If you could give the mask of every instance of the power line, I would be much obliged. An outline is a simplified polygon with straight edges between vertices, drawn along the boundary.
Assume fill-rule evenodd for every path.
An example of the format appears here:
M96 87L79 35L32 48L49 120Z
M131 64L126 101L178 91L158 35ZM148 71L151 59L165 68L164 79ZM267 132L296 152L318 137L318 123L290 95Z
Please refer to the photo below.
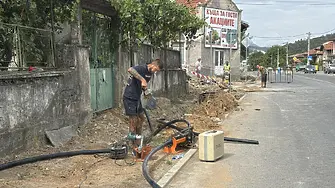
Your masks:
M253 3L243 2L239 3L237 2L234 4L239 5L250 5L265 6L280 5L305 5L320 6L324 6L335 5L335 3L323 3L317 2L299 1L278 1L274 2L263 2L265 3L259 2L251 2Z
M334 29L332 29L326 32L320 33L311 33L314 35L322 35L327 34L331 32L335 31L335 27Z
M306 35L305 33L296 35L288 36L280 36L276 37L266 36L251 36L255 38L270 39L277 39L281 40L282 39L286 39L293 38ZM319 33L310 33L313 35L320 35L329 34L331 32L335 31L335 28L334 28L330 30L325 32Z
M298 34L300 35L286 36L273 37L269 36L252 36L255 38L272 39L281 39L288 38L292 38L305 35L306 34Z

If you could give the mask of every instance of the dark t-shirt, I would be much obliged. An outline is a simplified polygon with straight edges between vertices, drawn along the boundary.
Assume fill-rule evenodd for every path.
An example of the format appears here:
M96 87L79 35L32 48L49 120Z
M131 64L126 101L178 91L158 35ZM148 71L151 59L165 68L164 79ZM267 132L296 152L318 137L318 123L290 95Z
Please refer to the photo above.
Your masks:
M136 78L132 76L131 76L128 81L128 83L125 89L124 93L124 97L131 99L137 100L141 100L140 99L142 92L141 81ZM152 74L153 73L149 72L147 65L140 65L132 67L148 82L149 82L151 78Z

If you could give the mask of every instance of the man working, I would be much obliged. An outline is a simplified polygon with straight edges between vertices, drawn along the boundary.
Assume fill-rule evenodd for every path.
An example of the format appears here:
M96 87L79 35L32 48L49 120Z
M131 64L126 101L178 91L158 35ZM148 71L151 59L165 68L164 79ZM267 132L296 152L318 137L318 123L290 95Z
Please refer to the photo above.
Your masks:
M226 61L226 64L224 66L224 79L226 83L230 83L230 66L228 61ZM228 77L228 79L225 78Z
M147 88L147 84L150 80L152 75L156 72L160 71L163 67L159 59L157 59L146 65L140 65L128 68L128 72L132 75L131 76L128 81L128 83L124 91L123 98L125 113L129 118L129 133L128 137L131 136L142 135L142 125L145 120L143 113L144 111L141 103L141 99L142 89L144 92ZM138 141L132 143L134 148L140 144L140 140L136 140Z
M267 78L266 70L263 66L259 66L258 64L257 68L259 69L259 73L261 74L261 86L262 88L266 88L266 84Z
M198 58L197 62L195 64L195 72L200 74L201 68L202 67L201 62L201 58Z

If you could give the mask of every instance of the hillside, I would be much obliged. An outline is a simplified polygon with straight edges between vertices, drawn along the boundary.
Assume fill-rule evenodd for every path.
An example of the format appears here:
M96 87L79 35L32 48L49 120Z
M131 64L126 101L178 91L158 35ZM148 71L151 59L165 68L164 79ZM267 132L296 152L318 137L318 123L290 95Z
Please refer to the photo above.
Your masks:
M265 52L271 47L261 47L251 41L251 43L248 50L251 52L264 51Z
M307 51L307 43L308 45L307 39L303 40L301 39L294 42L295 43L290 43L289 46L289 53L290 55L295 54L302 53ZM315 48L328 41L335 38L335 33L331 34L330 34L314 38L311 39L310 44L310 49L311 49Z

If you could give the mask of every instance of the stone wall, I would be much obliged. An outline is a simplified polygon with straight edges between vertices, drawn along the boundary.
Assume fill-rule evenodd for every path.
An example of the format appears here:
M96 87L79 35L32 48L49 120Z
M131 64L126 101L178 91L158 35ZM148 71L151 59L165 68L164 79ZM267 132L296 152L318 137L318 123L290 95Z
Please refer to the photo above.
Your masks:
M91 116L89 79L89 64L88 49L85 47L72 46L68 45L59 47L57 59L57 67L63 68L56 71L30 72L13 72L0 75L0 144L0 156L2 156L18 152L45 142L45 130L53 130L68 126L72 126L77 127L87 122Z

